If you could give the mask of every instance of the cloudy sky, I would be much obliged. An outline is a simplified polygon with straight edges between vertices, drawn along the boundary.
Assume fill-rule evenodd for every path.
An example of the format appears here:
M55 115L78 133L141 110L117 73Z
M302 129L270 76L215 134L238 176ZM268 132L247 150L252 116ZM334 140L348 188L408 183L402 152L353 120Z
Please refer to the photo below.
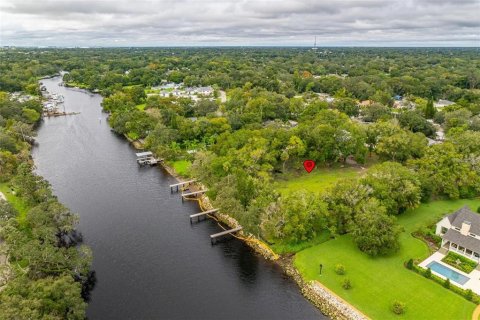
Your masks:
M313 45L315 35L319 46L480 46L480 0L264 0L260 1L242 0L114 0L0 0L0 45L37 46L159 46L196 45L200 46L223 45Z

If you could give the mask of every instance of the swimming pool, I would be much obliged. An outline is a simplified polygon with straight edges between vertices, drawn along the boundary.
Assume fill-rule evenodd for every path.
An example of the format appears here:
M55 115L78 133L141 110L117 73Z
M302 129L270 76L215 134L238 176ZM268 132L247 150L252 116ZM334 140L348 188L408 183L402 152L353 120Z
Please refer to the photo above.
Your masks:
M461 285L465 285L464 284L471 279L453 270L448 267L441 264L435 261L428 263L427 268L428 268L437 273L442 275L447 278Z

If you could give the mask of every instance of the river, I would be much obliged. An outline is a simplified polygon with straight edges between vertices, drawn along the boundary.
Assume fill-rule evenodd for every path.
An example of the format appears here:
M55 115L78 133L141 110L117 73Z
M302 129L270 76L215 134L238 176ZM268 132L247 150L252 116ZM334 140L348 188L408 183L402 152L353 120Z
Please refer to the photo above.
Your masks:
M196 203L182 202L178 194L171 194L168 185L174 183L174 179L159 168L140 167L136 164L134 151L127 141L111 132L100 104L103 97L85 91L59 86L60 77L42 80L49 92L64 95L66 112L81 112L76 115L45 119L38 132L37 145L33 150L33 156L38 173L50 182L59 200L80 216L79 229L84 236L84 242L92 248L94 256L93 267L98 278L87 311L88 319L319 319L326 319L316 308L303 298L295 284L283 274L279 267L257 255L243 243L237 240L225 241L214 246L210 244L209 235L222 230L212 220L190 225L188 215L200 211Z

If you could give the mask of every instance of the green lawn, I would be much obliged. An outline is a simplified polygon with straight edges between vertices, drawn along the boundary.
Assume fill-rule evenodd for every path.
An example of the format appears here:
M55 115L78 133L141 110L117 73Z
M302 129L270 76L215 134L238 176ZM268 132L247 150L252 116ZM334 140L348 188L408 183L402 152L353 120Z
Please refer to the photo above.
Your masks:
M411 236L411 233L426 223L434 220L467 204L473 209L480 205L480 200L437 201L422 205L417 209L408 211L399 217L399 222L405 229L400 238L401 248L396 254L386 257L372 258L361 252L356 248L349 235L341 236L337 238L304 250L297 253L294 264L306 279L319 281L373 319L471 319L475 305L462 297L444 288L440 285L417 274L405 268L402 264L410 258L425 259L430 253L425 243ZM406 311L404 315L398 316L389 311L394 300L400 300L406 304ZM346 268L346 274L342 276L335 274L334 269L336 264L343 264ZM352 282L352 289L344 290L341 286L341 282L347 276ZM323 264L322 276L319 275L319 263Z
M189 174L189 170L192 163L190 161L186 160L178 160L171 163L169 164L173 167L177 174L181 175L182 176L188 176Z
M83 89L87 89L90 87L86 84L72 81L70 81L66 83L68 86L73 87L77 87Z
M27 212L28 212L29 208L28 204L21 198L13 194L12 193L8 185L8 183L0 183L0 191L4 194L7 199L8 202L18 211L18 215L17 219L20 225L25 225L25 221Z
M340 179L356 177L367 171L354 167L340 167L336 168L315 168L310 174L303 170L299 173L278 176L276 186L281 193L291 192L296 190L303 189L314 192L322 192L333 185Z
M295 253L305 249L322 243L330 239L330 232L326 231L319 233L316 237L309 241L305 242L297 243L293 244L289 243L281 242L280 241L270 245L270 246L274 251L275 253L282 254Z

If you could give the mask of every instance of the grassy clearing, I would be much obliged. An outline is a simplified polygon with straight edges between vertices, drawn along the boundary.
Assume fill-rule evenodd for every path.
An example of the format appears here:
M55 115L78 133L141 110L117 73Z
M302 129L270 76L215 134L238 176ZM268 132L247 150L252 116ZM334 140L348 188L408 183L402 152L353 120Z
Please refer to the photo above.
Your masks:
M9 183L0 183L0 191L4 194L7 199L7 200L14 208L18 213L17 221L18 221L21 226L25 226L27 213L30 208L28 204L21 198L13 194L8 184Z
M71 87L75 87L83 89L89 89L89 86L87 84L71 81L70 81L66 83L66 86Z
M480 206L480 200L437 201L421 205L418 209L408 211L401 215L398 220L405 230L400 237L401 249L396 253L387 257L372 258L358 250L349 235L342 236L299 252L295 259L295 265L306 279L319 281L373 319L471 319L475 305L462 297L444 288L440 285L417 274L405 268L403 264L410 258L423 259L429 255L428 247L424 242L411 236L412 232L452 211L456 210L466 204L474 208ZM406 313L400 316L393 314L391 307L394 300L400 300L406 304ZM342 276L335 273L334 269L336 264L343 264L346 269L346 274ZM352 287L349 291L342 288L342 283L345 278L351 279ZM319 275L319 264L323 264L322 275Z
M188 176L189 174L189 170L192 164L190 161L186 160L179 160L177 161L176 161L169 163L179 175L184 176Z
M315 238L309 241L305 242L297 243L293 244L285 242L277 242L269 246L277 253L282 254L295 253L305 249L313 246L318 245L330 239L330 232L326 231L322 231L324 232L319 233Z
M310 174L303 170L299 172L278 176L276 186L278 191L282 193L288 193L297 190L303 189L314 192L322 192L334 185L339 180L346 178L353 178L358 177L367 171L356 167L338 167L336 168L315 168Z
M146 106L145 102L144 104L142 104L136 105L136 108L141 111L144 111Z

